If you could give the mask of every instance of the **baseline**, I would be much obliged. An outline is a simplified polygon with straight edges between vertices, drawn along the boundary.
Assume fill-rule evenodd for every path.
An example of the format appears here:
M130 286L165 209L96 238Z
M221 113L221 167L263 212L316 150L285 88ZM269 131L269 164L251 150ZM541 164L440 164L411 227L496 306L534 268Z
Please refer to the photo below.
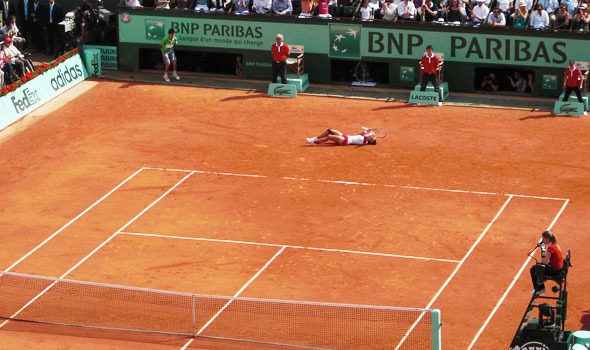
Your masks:
M58 281L67 277L72 272L103 247L111 241L122 231L133 223L170 193L187 179L195 173L191 172L185 176L174 185L161 195L134 217L115 232L109 237L84 257L59 277L51 284L39 293L6 320L0 324L0 329L4 327L9 321L17 316L38 299L57 284Z
M393 254L385 253L349 250L300 246L282 244L266 243L247 241L231 240L195 237L189 237L169 235L121 231L120 234L123 235L158 238L203 241L210 242L248 245L263 246L282 247L294 249L299 249L334 252L353 254L389 257L408 259L432 261L452 263L459 263L459 260L435 258L417 256Z

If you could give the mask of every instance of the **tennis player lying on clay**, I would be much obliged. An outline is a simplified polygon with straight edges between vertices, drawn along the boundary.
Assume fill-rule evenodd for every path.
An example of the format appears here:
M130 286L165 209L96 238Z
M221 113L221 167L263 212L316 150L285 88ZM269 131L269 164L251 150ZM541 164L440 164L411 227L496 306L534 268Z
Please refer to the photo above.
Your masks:
M323 132L319 135L315 137L307 138L307 143L311 144L332 143L343 146L350 145L376 145L377 141L377 136L373 129L363 127L361 132L357 134L351 135L347 135L337 130L333 129L328 129Z

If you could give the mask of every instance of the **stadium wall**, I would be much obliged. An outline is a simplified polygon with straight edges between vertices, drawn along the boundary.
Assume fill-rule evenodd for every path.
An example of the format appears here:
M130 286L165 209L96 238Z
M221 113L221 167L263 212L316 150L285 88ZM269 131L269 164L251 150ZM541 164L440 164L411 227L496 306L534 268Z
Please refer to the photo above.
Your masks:
M389 72L388 82L391 87L412 87L419 80L418 61L428 44L432 44L437 52L443 53L445 61L445 79L453 91L474 91L476 69L519 69L533 71L535 75L535 95L556 96L561 92L563 73L569 60L590 61L590 35L578 33L516 30L509 28L485 27L480 28L449 26L437 24L412 24L390 23L381 21L365 22L352 21L348 18L337 20L282 18L275 16L238 16L207 14L198 14L186 11L166 11L147 9L131 9L121 8L118 15L119 47L119 68L128 71L138 71L140 62L139 49L156 49L170 27L177 31L178 51L218 52L243 55L246 78L270 78L270 47L274 41L276 33L284 33L287 44L305 45L305 69L312 82L331 83L331 66L335 60L378 62L386 64ZM413 68L413 79L408 79L408 66Z

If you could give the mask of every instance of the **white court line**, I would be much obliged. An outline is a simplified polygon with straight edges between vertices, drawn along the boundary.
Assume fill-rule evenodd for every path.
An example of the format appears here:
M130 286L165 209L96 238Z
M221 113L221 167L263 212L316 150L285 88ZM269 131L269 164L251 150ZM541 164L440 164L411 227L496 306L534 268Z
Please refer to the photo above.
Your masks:
M510 196L523 198L527 198L544 200L563 201L569 201L569 199L565 198L554 197L536 196L523 195L515 194L506 194L504 195Z
M367 186L380 186L384 187L408 189L430 191L472 194L483 195L498 195L498 193L481 191L474 191L455 189L447 189L415 186L387 184L379 184L362 182L338 180L315 179L307 178L282 176L284 177L277 177L284 180L305 181L348 185ZM198 170L188 170L171 168L149 167L144 167L144 169L164 171L185 172L191 172L205 174L228 176L248 177L259 178L272 178L265 175L248 174L225 172L206 171Z
M430 187L426 187L407 185L381 184L351 181L337 180L314 179L310 178L294 177L283 176L278 178L286 180L318 182L338 184L364 186L379 186L393 188L397 188L417 190L468 194L481 195L488 195L492 196L499 195L499 193L483 191L477 191L457 189L449 189ZM259 178L271 178L270 176L262 175L246 174L226 172L220 172L197 170L190 170L173 168L151 167L144 167L144 169L163 171L184 172L191 172L203 174L208 174L228 176L250 177ZM549 197L519 194L505 193L500 195L511 197L531 198L535 199L552 200L564 201L567 198Z
M185 350L194 340L197 337L204 332L215 319L218 318L221 313L238 297L239 297L242 292L270 265L287 247L283 246L274 254L274 256L270 259L248 280L220 310L204 324L198 332L197 332L195 337L188 340L180 350Z
M225 243L260 246L283 247L294 249L302 249L322 251L344 253L364 255L378 256L399 258L408 259L432 261L452 263L459 263L459 260L426 257L405 255L372 252L348 250L301 246L282 244L264 243L245 241L221 239L194 237L180 236L144 233L132 232L120 232L121 235L125 235L147 237L161 238L174 239L187 240L202 241L220 243Z
M0 329L6 325L11 319L17 316L29 306L57 284L59 279L63 279L87 260L99 250L117 236L123 230L134 222L140 217L181 184L193 174L193 171L185 176L173 186L160 196L133 218L116 231L108 238L63 274L54 282L47 287L28 302L20 309L2 323L0 325Z
M72 224L91 210L117 190L124 185L142 171L145 168L141 168L132 174L99 199L64 225L27 253L3 271L9 272L10 271L24 260L34 253Z
M529 255L505 291L492 310L482 326L476 334L469 345L468 349L471 349L475 344L503 302L517 281L520 277L522 273L529 263L532 257ZM569 199L564 201L564 203L557 214L554 219L548 227L547 230L551 230L565 209L569 202Z
M509 196L509 197L504 203L495 216L488 224L463 258L457 265L454 270L428 304L424 309L430 309L434 303L447 286L457 273L467 259L475 249L479 243L485 236L492 226L497 220L505 209L511 200L512 200L513 196ZM413 330L421 320L425 314L423 311L420 315L403 337L395 348L395 350L399 349Z

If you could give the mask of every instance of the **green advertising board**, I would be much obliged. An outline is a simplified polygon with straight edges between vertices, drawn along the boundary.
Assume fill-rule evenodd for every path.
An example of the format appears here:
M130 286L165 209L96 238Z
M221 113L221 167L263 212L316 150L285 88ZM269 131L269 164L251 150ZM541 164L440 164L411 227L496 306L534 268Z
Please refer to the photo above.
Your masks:
M320 54L337 59L418 59L424 52L427 45L432 44L437 52L444 53L446 62L457 62L551 68L566 67L569 59L580 61L590 61L589 38L585 36L575 37L548 35L542 32L523 35L516 31L505 34L487 31L481 28L466 28L461 30L447 31L444 27L430 26L418 29L416 27L405 29L398 26L382 26L354 23L331 23L319 24L261 20L218 18L191 14L184 17L152 16L132 11L119 14L119 41L124 44L147 44L156 47L170 28L176 29L179 47L204 48L214 48L262 51L268 51L278 32L284 34L287 43L305 46L305 53Z
M106 70L117 70L117 46L88 45L84 45L83 48L85 50L89 49L91 50L95 49L100 50L100 57L101 69Z
M231 49L262 50L269 51L272 44L275 40L277 32L283 34L287 43L298 45L305 45L305 53L324 53L328 44L328 38L327 33L321 37L317 36L328 28L322 25L303 25L292 23L277 24L272 22L257 22L253 21L213 19L209 17L161 17L137 15L132 15L123 12L119 17L119 42L123 43L146 44L158 45L165 36L170 28L175 29L179 46L186 46Z

